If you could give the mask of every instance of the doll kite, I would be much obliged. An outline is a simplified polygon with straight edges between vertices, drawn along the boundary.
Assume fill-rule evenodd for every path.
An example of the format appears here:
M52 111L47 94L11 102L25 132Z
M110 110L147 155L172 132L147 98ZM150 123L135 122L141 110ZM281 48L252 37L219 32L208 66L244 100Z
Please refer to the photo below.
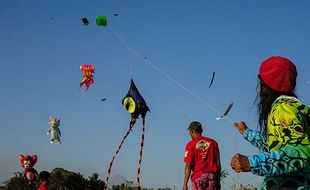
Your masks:
M50 143L53 144L60 144L61 142L60 138L61 136L61 132L59 128L60 122L60 118L57 119L55 118L50 117L49 120L50 127L47 134L50 135Z
M145 101L139 92L132 79L131 78L131 82L130 87L125 97L123 98L122 103L127 112L131 113L131 119L127 133L126 133L121 142L110 163L107 174L106 181L106 189L108 186L108 182L110 175L113 162L116 156L120 150L124 141L127 137L131 131L136 121L137 118L138 120L139 115L141 115L142 121L142 132L140 148L140 155L138 165L137 181L138 185L138 189L141 190L140 177L140 172L144 142L145 122L145 117L147 112L150 111Z
M27 180L30 187L33 188L34 188L37 176L39 176L38 175L37 171L32 167L36 164L37 160L37 156L35 155L31 156L27 155L27 156L20 155L19 158L20 163L23 168L24 168L23 175L24 179L26 179Z
M83 74L83 78L81 82L80 83L80 89L85 83L85 90L82 92L84 93L88 90L89 86L94 83L93 75L95 68L93 65L84 65L86 64L80 66L81 71L82 69Z

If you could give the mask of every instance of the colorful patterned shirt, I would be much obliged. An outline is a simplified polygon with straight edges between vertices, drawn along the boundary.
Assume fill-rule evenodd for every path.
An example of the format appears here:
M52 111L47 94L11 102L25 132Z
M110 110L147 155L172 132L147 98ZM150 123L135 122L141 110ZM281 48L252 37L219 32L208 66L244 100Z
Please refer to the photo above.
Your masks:
M243 133L243 137L255 146L265 152L259 155L249 156L249 160L252 173L261 176L266 176L262 185L261 189L267 189L271 187L294 187L294 189L308 189L310 186L310 142L309 138L310 126L310 109L294 97L285 96L281 96L277 99L276 99L272 106L271 112L268 117L267 132L268 134L267 143L264 143L260 133L248 129Z

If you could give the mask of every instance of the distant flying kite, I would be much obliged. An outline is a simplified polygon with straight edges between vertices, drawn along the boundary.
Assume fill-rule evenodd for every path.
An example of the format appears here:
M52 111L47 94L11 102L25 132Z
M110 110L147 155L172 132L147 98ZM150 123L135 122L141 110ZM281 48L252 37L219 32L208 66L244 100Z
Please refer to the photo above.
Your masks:
M231 102L227 107L225 111L221 116L216 118L216 120L219 120L228 114L231 109L233 105L233 102Z
M89 23L88 19L85 17L84 17L80 20L82 21L84 25L88 25Z
M96 24L99 26L107 26L107 23L108 21L106 16L97 16L96 19Z
M50 143L53 144L60 144L61 142L60 138L61 136L61 132L59 128L60 124L60 118L57 119L52 117L53 116L50 116L49 121L50 127L47 133L49 136L50 134Z
M85 93L87 91L90 86L94 82L93 75L95 68L93 65L85 65L85 64L80 66L80 70L82 70L83 74L83 78L81 82L80 83L80 89L85 83L85 90L82 92Z
M215 74L215 72L213 72L211 82L210 80L209 89L212 85L214 80Z

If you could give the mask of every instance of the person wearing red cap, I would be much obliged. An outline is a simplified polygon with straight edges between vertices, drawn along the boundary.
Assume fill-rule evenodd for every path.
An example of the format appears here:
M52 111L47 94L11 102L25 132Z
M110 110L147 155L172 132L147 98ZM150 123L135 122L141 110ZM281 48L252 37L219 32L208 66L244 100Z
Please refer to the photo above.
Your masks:
M297 73L296 66L289 59L278 56L273 56L263 62L260 67L258 76L259 86L256 100L259 117L259 131L250 130L243 121L234 123L234 127L239 131L246 140L261 150L261 154L250 156L245 156L238 153L233 156L230 163L232 169L238 172L252 172L253 174L265 177L260 189L310 189L310 141L309 137L310 133L310 108L301 102L294 93L296 83Z
M220 159L220 155L218 145L216 141L210 138L202 136L203 129L201 123L197 121L192 121L188 128L189 134L192 140L188 142L186 146L184 159L185 165L184 179L183 186L183 190L188 190L187 185L191 174L192 190L219 190L221 186L220 182L221 168Z

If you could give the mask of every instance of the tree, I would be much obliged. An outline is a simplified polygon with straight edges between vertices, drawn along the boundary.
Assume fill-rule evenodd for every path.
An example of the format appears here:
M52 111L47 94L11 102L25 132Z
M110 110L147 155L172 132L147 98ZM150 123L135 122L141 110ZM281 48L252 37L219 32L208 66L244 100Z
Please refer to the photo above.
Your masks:
M8 190L31 190L31 189L28 184L28 182L24 179L23 174L19 172L15 172L14 174L15 176L8 180L9 181L4 182L5 186Z
M64 190L83 190L87 189L87 182L83 177L82 175L71 172L61 168L56 168L52 170L51 174L52 178L50 180L50 184L47 186L51 189Z
M90 190L102 190L103 188L103 184L104 184L102 180L98 179L99 177L100 176L96 173L93 173L92 176L90 176L87 182L87 189Z

